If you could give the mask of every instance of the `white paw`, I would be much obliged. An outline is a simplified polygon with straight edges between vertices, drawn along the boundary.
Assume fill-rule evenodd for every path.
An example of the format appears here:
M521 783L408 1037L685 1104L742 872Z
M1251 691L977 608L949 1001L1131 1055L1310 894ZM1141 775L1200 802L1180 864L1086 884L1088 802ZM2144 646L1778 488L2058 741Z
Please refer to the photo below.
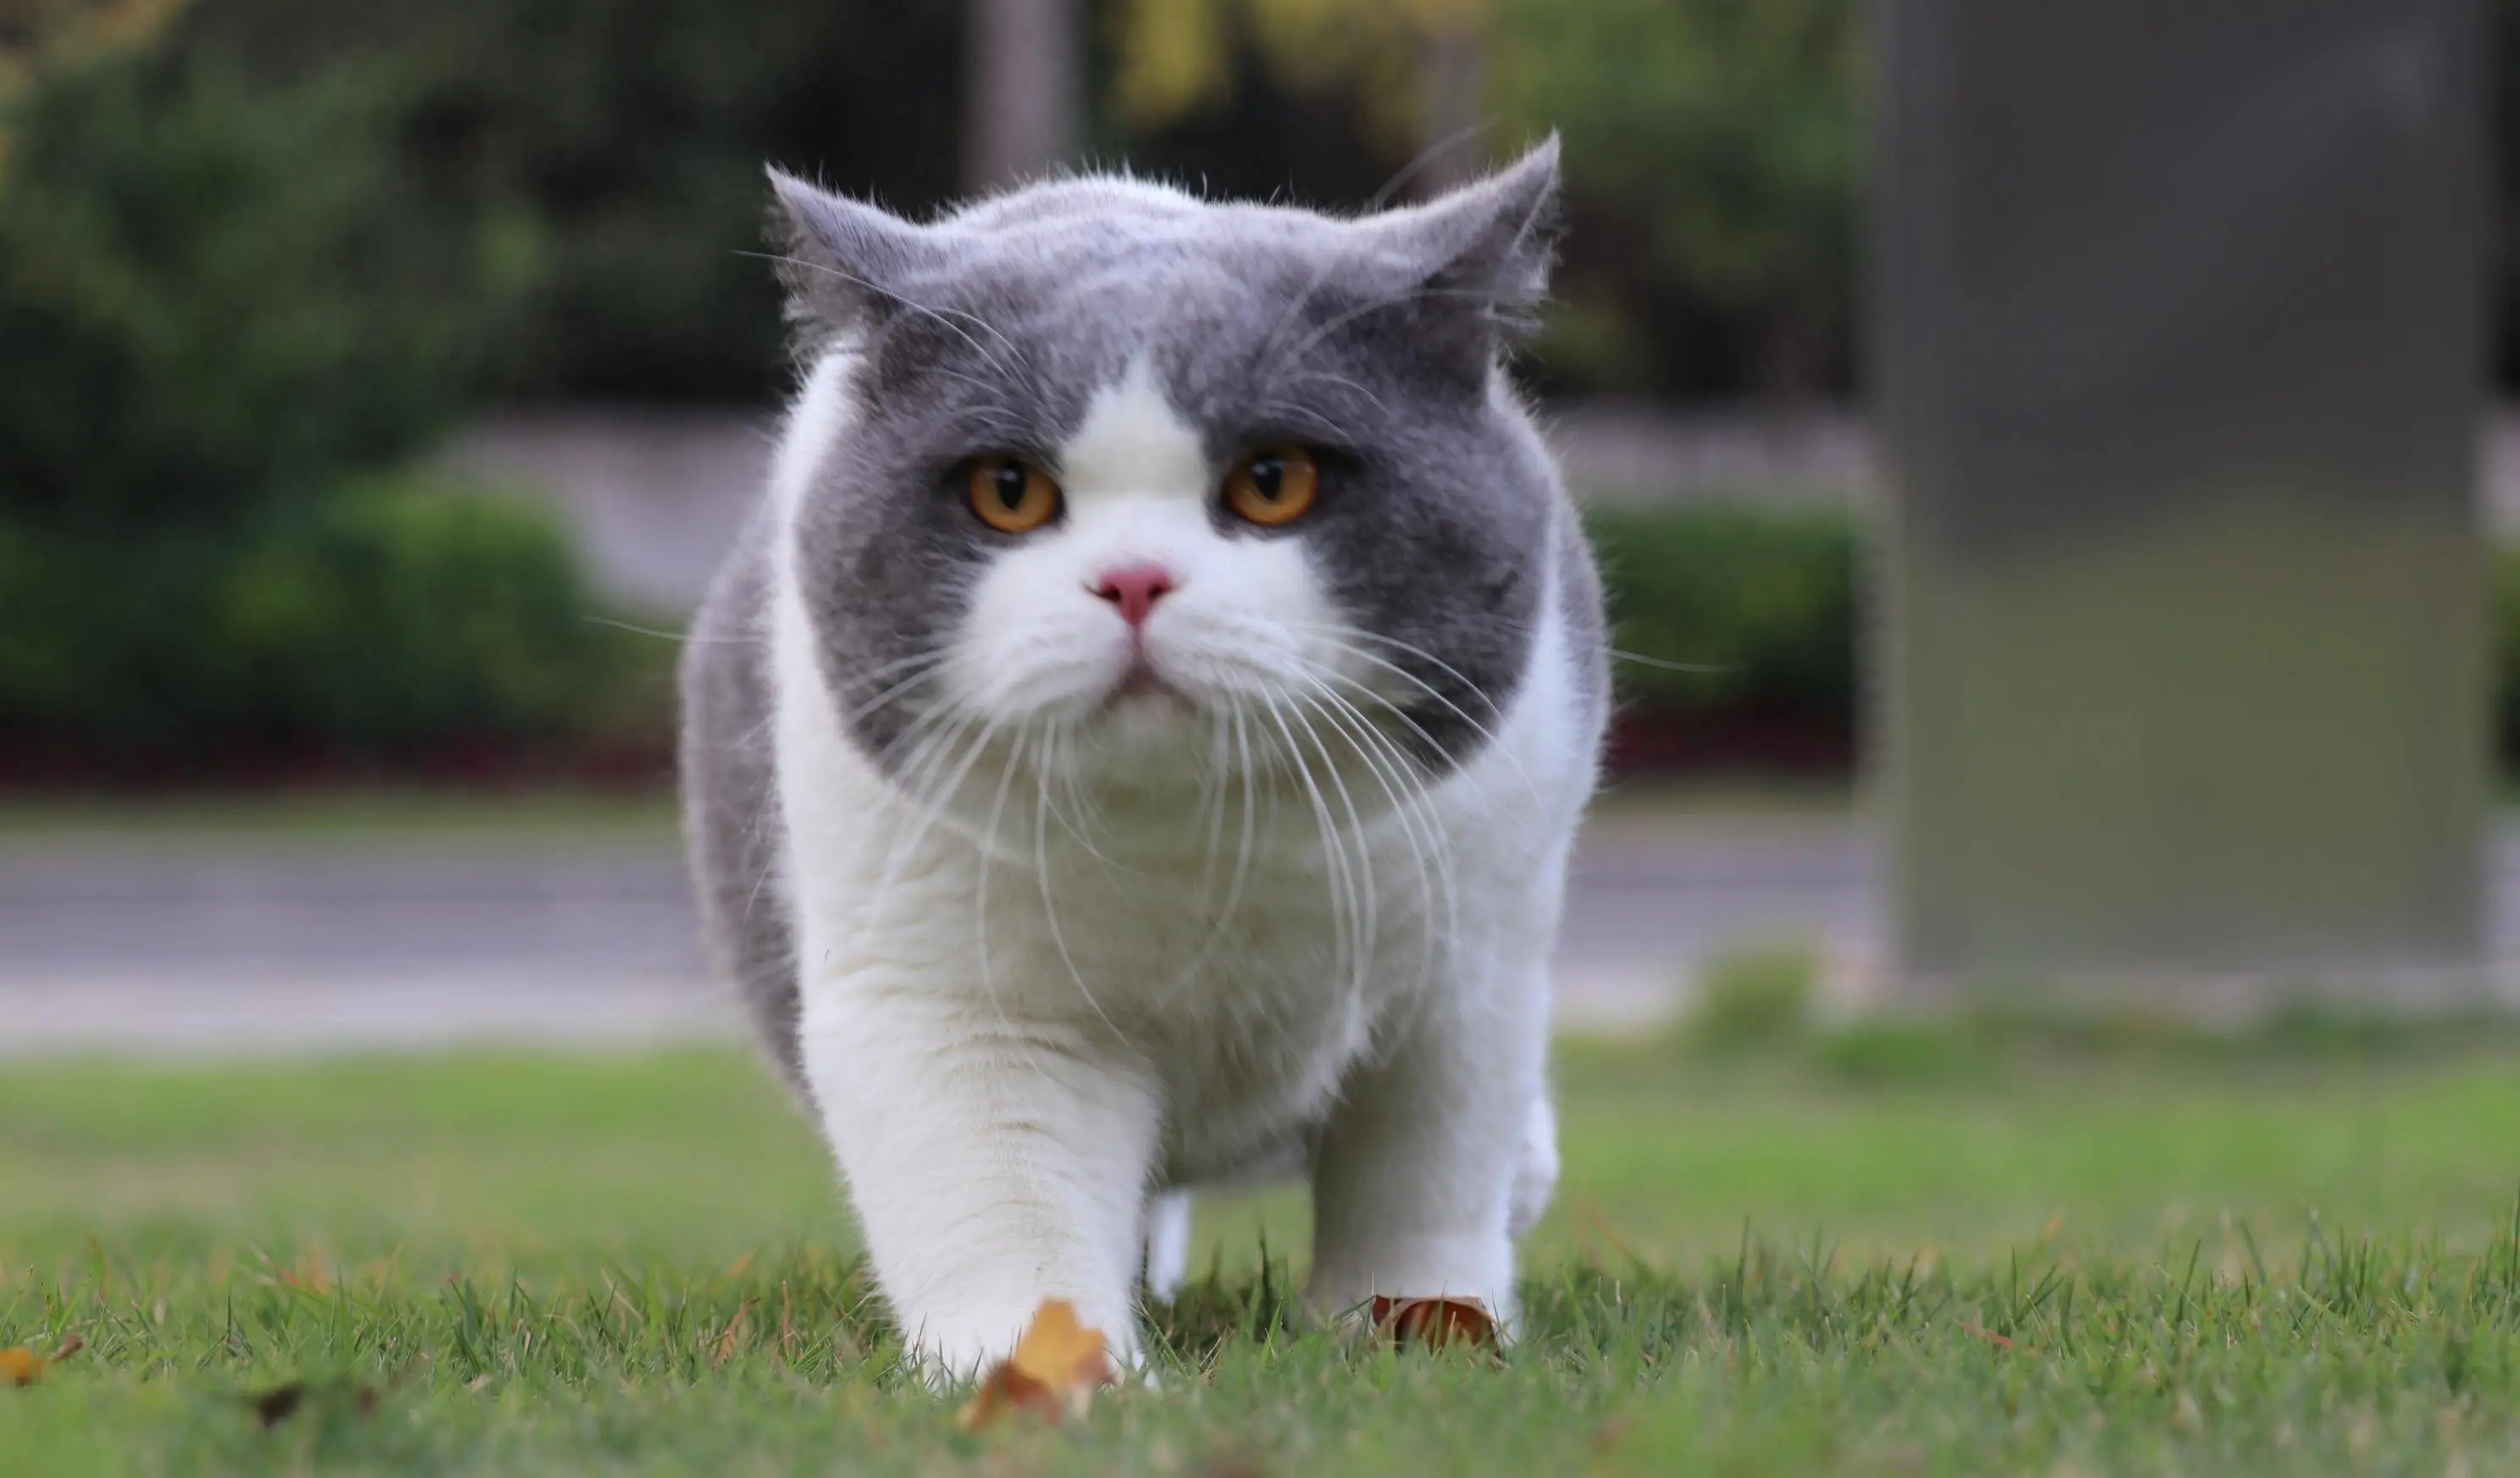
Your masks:
M1011 1356L1046 1301L1063 1295L1030 1292L926 1303L916 1317L905 1312L900 1321L911 1362L924 1383L939 1395L974 1382ZM1113 1368L1125 1375L1144 1364L1133 1311L1090 1306L1084 1300L1070 1299L1084 1323L1102 1332Z
M1143 1277L1148 1298L1169 1302L1178 1291L1185 1277L1192 1225L1192 1198L1189 1191L1174 1191L1153 1196L1148 1201L1143 1234Z
M1389 1237L1376 1247L1318 1261L1304 1300L1317 1320L1364 1321L1376 1296L1397 1299L1445 1298L1473 1300L1482 1305L1503 1331L1510 1332L1517 1315L1509 1238L1475 1235Z

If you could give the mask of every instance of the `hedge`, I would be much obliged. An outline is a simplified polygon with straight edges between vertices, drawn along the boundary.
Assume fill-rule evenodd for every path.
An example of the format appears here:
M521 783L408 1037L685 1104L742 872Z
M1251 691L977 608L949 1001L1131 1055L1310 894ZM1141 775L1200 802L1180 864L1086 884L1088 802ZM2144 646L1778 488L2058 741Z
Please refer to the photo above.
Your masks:
M1612 664L1622 707L1612 763L1629 770L1742 770L1843 771L1854 762L1858 704L1858 536L1852 520L1838 513L1702 506L1668 511L1596 510L1587 518L1603 570L1617 655Z
M539 511L460 488L380 472L421 456L463 413L466 383L535 272L497 220L426 210L406 160L404 93L392 76L345 66L283 87L245 75L214 51L170 48L85 59L42 71L0 110L0 783L242 778L442 760L451 750L576 743L610 711L617 645L586 618L593 604L564 534Z
M1597 510L1587 517L1604 568L1617 646L1624 653L1715 669L1685 673L1624 657L1614 663L1631 768L1807 769L1851 761L1857 749L1864 653L1859 640L1863 541L1857 521L1845 513L1703 506L1653 511ZM2503 769L2520 773L2520 547L2497 547L2489 556L2496 749ZM1669 735L1706 729L1731 738L1720 745L1671 743Z
M371 766L400 772L445 770L449 757L567 748L615 736L641 653L593 618L598 608L565 534L542 509L466 486L408 476L369 478L237 528L91 539L0 518L0 588L11 592L12 619L0 627L1 781L227 780L319 775Z

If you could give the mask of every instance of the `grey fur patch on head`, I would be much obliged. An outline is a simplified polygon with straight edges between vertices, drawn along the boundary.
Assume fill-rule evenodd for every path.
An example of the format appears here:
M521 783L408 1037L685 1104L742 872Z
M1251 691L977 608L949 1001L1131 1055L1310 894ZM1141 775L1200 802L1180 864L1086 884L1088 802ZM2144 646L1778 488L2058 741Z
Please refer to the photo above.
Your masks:
M1500 355L1544 296L1559 222L1555 139L1497 174L1425 204L1352 220L1275 205L1206 202L1162 187L1108 177L1049 181L919 224L774 173L773 234L807 355L846 354L856 414L849 432L824 459L795 529L805 599L822 641L824 667L856 740L891 764L921 694L864 709L876 690L950 641L976 574L1012 545L972 516L958 492L958 471L979 455L1014 455L1049 465L1082 421L1093 395L1143 355L1167 400L1198 433L1218 475L1244 454L1288 442L1314 449L1325 470L1319 508L1285 529L1261 529L1214 513L1222 537L1298 539L1361 649L1405 671L1413 686L1395 736L1438 769L1470 753L1523 675L1559 534L1561 493L1528 420L1500 382Z

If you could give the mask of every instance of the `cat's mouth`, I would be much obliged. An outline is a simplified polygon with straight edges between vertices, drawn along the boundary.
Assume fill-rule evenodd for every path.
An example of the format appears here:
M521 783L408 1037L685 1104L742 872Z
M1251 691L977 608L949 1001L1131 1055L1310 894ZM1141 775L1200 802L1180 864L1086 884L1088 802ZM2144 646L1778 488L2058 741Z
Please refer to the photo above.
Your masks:
M1111 707L1156 702L1187 702L1187 694L1160 674L1142 653L1135 659L1110 691L1104 706Z
M1139 652L1107 692L1100 707L1105 714L1134 719L1158 718L1187 713L1196 706L1189 693L1161 673L1145 653Z

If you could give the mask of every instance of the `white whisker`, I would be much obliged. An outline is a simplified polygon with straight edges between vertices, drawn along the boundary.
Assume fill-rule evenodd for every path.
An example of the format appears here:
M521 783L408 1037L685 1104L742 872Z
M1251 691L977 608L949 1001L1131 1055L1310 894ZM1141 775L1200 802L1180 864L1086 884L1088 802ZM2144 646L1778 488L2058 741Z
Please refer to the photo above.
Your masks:
M1117 1039L1125 1041L1127 1037L1102 1007L1073 957L1062 926L1052 888L1052 873L1046 845L1047 829L1042 824L1042 814L1050 801L1045 765L1035 764L1037 790L1035 832L1035 870L1046 921L1057 954L1082 999Z

